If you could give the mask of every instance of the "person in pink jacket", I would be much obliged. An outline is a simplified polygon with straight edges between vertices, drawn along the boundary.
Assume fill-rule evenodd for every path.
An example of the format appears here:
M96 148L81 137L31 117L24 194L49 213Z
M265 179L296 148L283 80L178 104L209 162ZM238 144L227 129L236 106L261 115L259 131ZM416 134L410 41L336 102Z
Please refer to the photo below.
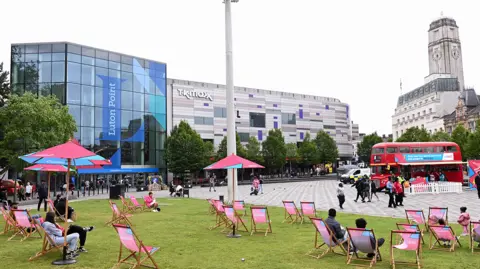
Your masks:
M460 210L461 213L457 221L463 228L463 231L462 236L466 236L469 234L468 227L470 223L470 217L469 213L465 212L467 211L467 208L465 207L461 207Z
M151 192L149 192L148 196L146 196L145 195L144 200L148 208L152 208L152 211L155 212L160 212L160 207L159 209L158 204L153 196L153 193Z
M255 194L256 195L258 194L260 182L258 178L256 177L255 177L252 183L252 188L251 186L252 192L249 194L251 195Z

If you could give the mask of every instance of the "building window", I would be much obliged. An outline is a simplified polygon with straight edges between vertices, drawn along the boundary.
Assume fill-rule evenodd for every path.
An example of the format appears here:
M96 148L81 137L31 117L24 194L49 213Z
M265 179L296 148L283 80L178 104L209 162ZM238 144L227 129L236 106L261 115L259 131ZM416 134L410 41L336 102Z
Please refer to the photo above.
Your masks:
M249 133L238 133L240 140L240 142L247 142L249 141L249 137L250 137Z
M423 115L426 115L426 110L423 110Z
M296 114L292 113L282 113L282 124L291 124L295 125L296 123Z
M336 126L330 125L324 125L324 129L328 129L335 130L336 128Z
M220 107L215 107L214 110L214 117L219 118L225 118L227 117L226 108Z
M432 108L429 108L429 113L432 113Z
M213 118L207 117L194 117L194 123L200 125L213 125Z
M400 121L400 119L397 119L397 123L401 122Z
M265 127L265 113L256 113L250 112L249 115L250 123L250 127L266 128Z

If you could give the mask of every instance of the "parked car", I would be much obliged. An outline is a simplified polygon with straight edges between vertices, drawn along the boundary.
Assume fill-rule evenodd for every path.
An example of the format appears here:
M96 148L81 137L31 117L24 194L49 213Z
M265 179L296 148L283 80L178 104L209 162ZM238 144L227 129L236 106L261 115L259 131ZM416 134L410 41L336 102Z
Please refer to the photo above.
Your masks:
M357 180L365 175L370 176L371 172L372 171L368 168L359 168L357 169L352 169L350 170L346 173L342 175L341 176L341 181L345 184L352 184Z

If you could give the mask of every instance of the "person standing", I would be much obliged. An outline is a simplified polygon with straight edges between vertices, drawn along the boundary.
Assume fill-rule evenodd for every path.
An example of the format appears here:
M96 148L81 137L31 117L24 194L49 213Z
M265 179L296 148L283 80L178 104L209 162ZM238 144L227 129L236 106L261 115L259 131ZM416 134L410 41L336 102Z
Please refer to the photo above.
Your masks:
M403 187L401 184L399 179L397 178L395 181L394 185L394 189L396 194L396 206L403 206L403 198L404 192Z
M209 185L210 187L209 189L210 193L213 187L214 192L216 192L215 185L215 179L213 175L210 175L209 180Z
M475 182L474 180L475 183L478 195L479 200L480 198L480 170L475 178Z
M258 175L259 181L259 191L262 195L263 193L263 179L259 176Z
M339 184L337 188L337 197L339 202L339 206L342 210L343 209L343 205L345 201L345 197L343 185L344 184L340 183Z
M46 213L47 209L47 204L48 192L48 188L45 182L46 181L42 181L40 186L38 189L38 196L39 200L37 208L38 211L40 211L40 207L43 200L44 206L44 210Z
M363 195L364 199L367 198L368 198L368 202L371 202L371 197L369 178L367 175L364 175L363 182L362 181L363 188L362 186L363 191Z
M363 185L362 183L363 179L361 178L356 181L355 182L351 187L356 187L357 192L357 196L355 200L353 201L357 202L359 198L360 196L363 202L365 202L365 197L363 195Z
M25 189L26 193L26 196L27 200L30 200L32 195L32 186L29 181L28 183L27 181L26 191Z
M390 175L389 180L386 185L386 190L389 196L389 200L388 205L389 208L393 207L395 208L397 207L394 198L394 193L395 191L393 181L393 179Z

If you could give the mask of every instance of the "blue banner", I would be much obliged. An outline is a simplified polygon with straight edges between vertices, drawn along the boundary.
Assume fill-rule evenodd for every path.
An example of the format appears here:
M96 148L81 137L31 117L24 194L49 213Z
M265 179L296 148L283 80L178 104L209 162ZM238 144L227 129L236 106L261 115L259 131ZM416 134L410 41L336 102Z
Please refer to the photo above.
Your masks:
M116 78L107 76L99 75L103 82L103 130L101 140L118 141L121 139L121 83L123 82L120 78Z
M444 154L442 153L434 153L432 154L404 154L404 157L407 162L411 162L428 161L443 161L447 158L444 158Z

